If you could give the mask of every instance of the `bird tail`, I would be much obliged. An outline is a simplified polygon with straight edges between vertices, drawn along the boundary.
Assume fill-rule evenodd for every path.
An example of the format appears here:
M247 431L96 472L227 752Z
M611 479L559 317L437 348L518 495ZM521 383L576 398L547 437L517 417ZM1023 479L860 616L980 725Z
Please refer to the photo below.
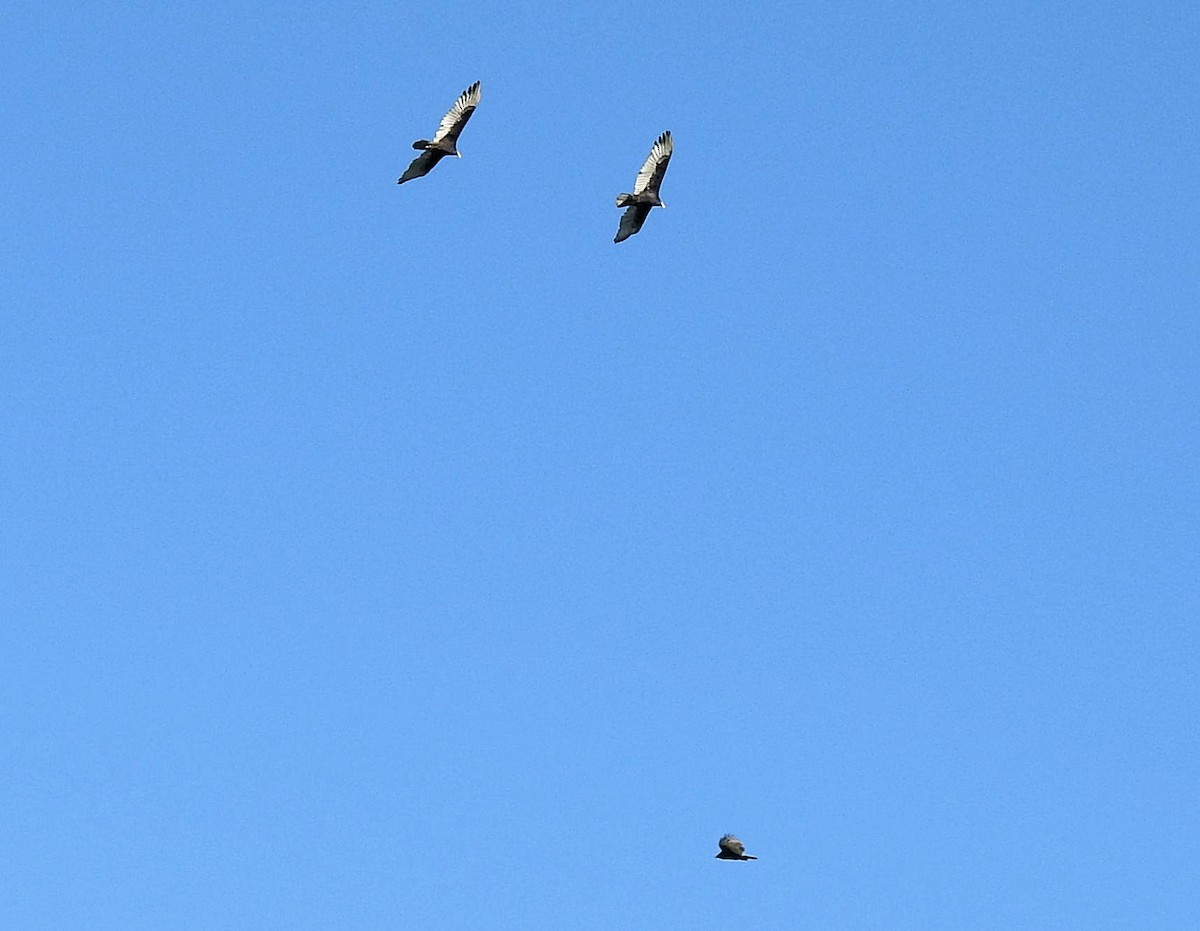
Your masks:
M632 195L625 193L620 193L616 199L616 207L623 207L627 205Z
M742 858L744 860L756 860L759 859L755 856L747 855L743 855Z
M411 147L418 150L424 150L429 148L432 144L429 140L420 139L413 142Z

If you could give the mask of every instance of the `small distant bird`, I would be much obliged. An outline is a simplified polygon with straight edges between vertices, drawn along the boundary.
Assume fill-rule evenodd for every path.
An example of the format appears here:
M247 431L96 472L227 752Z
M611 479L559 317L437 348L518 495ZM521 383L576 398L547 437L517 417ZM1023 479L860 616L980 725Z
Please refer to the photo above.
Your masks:
M638 173L632 193L621 193L616 199L616 206L627 208L621 219L614 242L620 243L640 230L652 207L666 207L659 195L659 189L673 152L673 141L670 131L665 131L656 140L647 158Z
M456 145L459 136L480 101L481 95L480 81L476 81L462 93L442 119L432 140L421 139L413 142L412 148L424 151L413 160L404 173L398 180L398 184L426 175L443 157L450 155L461 157Z
M715 857L719 859L732 860L757 860L755 856L746 855L743 843L733 835L727 834L719 839L720 852Z

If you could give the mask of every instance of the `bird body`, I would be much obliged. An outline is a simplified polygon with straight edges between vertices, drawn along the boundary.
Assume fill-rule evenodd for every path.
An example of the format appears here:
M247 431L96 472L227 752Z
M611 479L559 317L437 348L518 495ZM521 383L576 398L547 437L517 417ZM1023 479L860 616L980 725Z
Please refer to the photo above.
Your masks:
M673 151L673 140L670 131L665 131L659 136L638 173L632 193L622 193L616 197L616 206L627 208L622 216L614 242L621 242L640 231L652 207L666 207L660 197L659 190Z
M413 160L397 183L401 184L426 174L445 156L462 157L457 148L457 139L481 100L481 84L477 81L462 93L441 121L432 140L420 139L413 142L412 147L423 152Z
M730 834L726 834L721 837L718 842L720 850L715 858L729 860L757 860L755 856L746 855L744 844L736 837Z

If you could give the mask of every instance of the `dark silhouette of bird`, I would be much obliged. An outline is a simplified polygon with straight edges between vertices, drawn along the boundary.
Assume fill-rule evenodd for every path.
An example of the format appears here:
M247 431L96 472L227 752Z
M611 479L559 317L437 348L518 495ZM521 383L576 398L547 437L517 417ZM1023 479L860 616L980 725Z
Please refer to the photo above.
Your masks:
M755 856L746 855L743 843L737 838L729 833L719 839L720 852L715 857L719 859L732 860L757 860Z
M638 232L653 206L666 207L659 195L659 189L673 152L673 141L670 131L665 131L658 137L637 176L632 193L621 193L616 199L616 206L627 208L622 216L614 242L621 242Z
M412 148L424 151L413 160L404 173L398 180L398 184L426 175L446 155L461 157L457 149L457 139L476 108L481 98L481 83L477 81L462 93L442 119L432 140L421 139L413 142Z

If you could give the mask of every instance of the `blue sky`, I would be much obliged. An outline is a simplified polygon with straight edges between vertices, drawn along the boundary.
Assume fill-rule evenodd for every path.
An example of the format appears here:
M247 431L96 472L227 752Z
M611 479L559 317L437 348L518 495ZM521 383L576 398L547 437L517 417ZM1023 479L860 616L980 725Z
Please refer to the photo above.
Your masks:
M1196 928L1200 923L1198 421L1200 11L1192 3L787 4L406 4L26 4L9 11L0 39L4 163L0 458L0 735L4 740L0 920L5 928L815 928ZM664 128L677 143L662 197L640 234L617 247L614 202ZM394 181L460 91L478 78L484 97L452 160L403 188ZM724 831L740 834L757 863L713 860Z

